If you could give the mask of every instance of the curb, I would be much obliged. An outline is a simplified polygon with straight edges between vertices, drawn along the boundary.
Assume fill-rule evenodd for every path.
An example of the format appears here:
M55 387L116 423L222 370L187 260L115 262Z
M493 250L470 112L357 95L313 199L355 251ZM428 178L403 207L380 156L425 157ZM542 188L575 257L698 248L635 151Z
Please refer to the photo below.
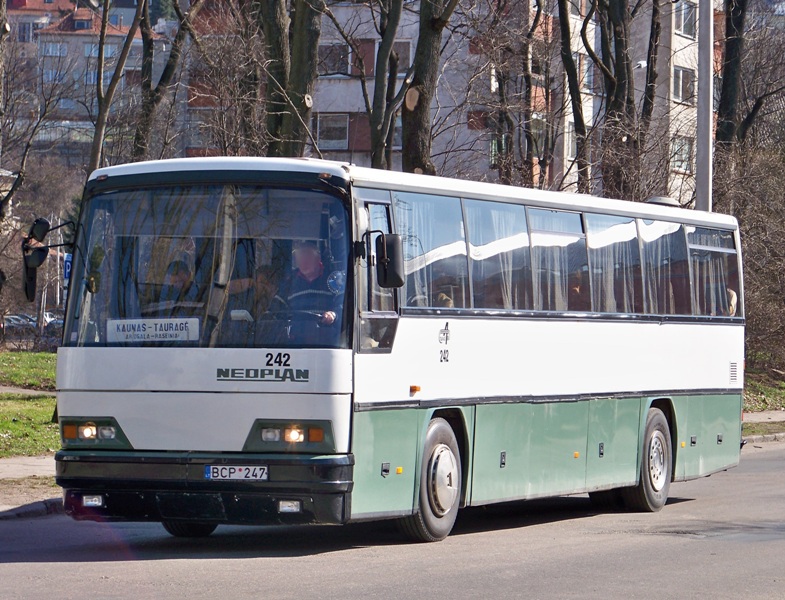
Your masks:
M63 500L60 498L53 498L42 501L34 502L30 504L11 509L0 513L0 521L20 518L25 519L54 515L64 514Z
M744 437L743 440L747 443L753 443L776 442L781 442L785 441L785 431L780 433L769 434L763 435L757 435Z

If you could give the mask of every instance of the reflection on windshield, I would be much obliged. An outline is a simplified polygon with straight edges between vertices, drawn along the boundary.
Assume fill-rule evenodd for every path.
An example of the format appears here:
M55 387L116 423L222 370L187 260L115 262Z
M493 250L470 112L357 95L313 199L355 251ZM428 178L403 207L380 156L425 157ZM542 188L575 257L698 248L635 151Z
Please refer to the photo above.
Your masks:
M327 194L311 191L241 186L187 186L111 192L89 199L75 259L65 340L68 345L127 345L237 347L347 347L348 339L344 310L348 253L347 215L339 200Z

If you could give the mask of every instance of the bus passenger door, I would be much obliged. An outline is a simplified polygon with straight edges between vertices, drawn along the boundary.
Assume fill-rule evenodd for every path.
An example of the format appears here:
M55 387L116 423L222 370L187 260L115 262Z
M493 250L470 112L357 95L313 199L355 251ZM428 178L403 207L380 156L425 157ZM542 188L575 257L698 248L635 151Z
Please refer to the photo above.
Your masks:
M366 231L360 231L364 245L365 258L359 260L357 287L359 314L358 338L355 343L354 370L354 408L352 432L352 449L355 459L352 499L352 519L410 514L412 510L419 438L417 410L396 408L394 404L410 400L402 391L407 380L405 376L405 357L396 357L393 350L398 323L397 290L380 287L376 279L376 239L382 234L392 232L389 203L367 203L358 209L365 212Z

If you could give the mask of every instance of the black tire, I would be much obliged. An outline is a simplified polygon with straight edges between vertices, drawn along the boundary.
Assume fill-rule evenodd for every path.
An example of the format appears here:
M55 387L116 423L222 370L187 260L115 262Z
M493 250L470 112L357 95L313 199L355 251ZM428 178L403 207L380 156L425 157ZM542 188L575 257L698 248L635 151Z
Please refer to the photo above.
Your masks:
M407 536L416 541L432 542L442 540L448 536L454 525L460 503L462 484L461 459L455 434L445 419L437 418L430 421L426 435L422 459L418 508L414 514L401 520L400 525L402 530Z
M662 411L656 408L650 408L647 417L642 450L640 476L639 485L622 490L625 505L628 510L636 512L658 512L667 502L672 475L672 453L671 436L668 423Z
M197 538L209 536L216 528L217 524L182 521L163 521L162 525L168 533L176 537L189 538Z

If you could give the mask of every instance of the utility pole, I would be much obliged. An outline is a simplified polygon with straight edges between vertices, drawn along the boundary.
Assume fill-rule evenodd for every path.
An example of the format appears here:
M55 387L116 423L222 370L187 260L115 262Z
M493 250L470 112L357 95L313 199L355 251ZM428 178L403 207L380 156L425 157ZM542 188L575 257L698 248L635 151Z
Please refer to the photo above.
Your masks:
M696 210L712 211L713 148L713 112L714 51L713 47L714 5L714 0L698 0L698 85L697 126L696 149Z

